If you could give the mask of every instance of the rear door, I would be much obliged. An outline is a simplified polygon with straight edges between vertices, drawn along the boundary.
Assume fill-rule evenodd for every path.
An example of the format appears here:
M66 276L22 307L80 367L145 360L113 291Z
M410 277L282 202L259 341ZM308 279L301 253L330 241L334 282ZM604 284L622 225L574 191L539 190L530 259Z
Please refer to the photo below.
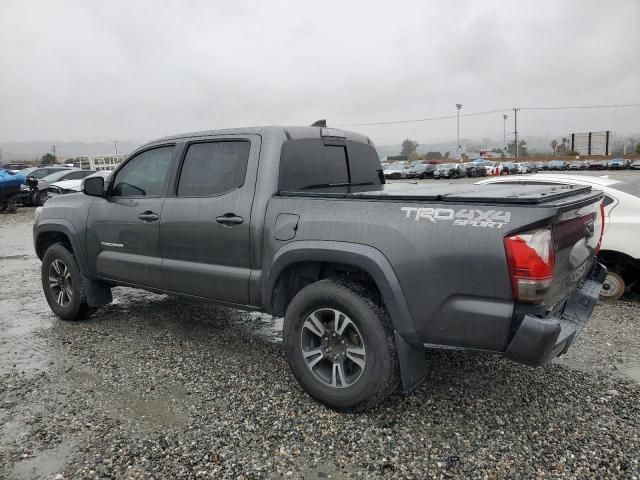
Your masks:
M250 222L260 147L260 137L256 135L211 137L186 144L178 174L171 193L166 200L160 225L161 251L163 258L163 277L168 289L177 292L227 302L244 304L249 302L249 281L251 270L250 245Z
M175 149L175 145L164 145L145 150L132 157L116 172L107 195L103 198L95 198L89 211L86 234L87 257L96 274L102 278L146 287L163 288L161 265L162 261L159 244L159 226L169 178L172 170Z

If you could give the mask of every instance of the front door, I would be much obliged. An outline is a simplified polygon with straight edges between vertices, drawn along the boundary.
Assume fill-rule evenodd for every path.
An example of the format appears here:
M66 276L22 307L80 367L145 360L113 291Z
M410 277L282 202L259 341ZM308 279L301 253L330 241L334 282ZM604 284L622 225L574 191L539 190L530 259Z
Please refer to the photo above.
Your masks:
M261 137L253 135L248 137L230 136L200 141L187 145L175 190L172 195L168 195L164 205L160 227L164 279L168 288L173 291L226 302L245 304L249 302L249 280L251 269L250 246L250 220Z
M87 256L95 274L101 278L147 287L163 288L159 239L159 228L175 147L171 145L146 150L129 159L116 173L105 198L95 198L89 212L87 226Z

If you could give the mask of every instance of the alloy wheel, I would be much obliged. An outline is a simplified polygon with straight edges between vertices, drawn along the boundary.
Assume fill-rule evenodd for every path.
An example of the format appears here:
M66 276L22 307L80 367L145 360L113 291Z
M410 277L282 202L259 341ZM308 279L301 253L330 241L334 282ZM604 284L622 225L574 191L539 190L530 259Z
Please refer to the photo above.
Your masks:
M339 310L328 308L323 308L314 311L306 318L302 326L300 339L302 354L306 364L317 380L327 386L335 388L345 388L351 386L359 379L363 372L366 364L366 350L362 335L353 321L345 314Z
M57 304L61 307L65 308L71 304L73 296L73 288L70 271L63 261L56 259L54 259L49 268L49 287Z

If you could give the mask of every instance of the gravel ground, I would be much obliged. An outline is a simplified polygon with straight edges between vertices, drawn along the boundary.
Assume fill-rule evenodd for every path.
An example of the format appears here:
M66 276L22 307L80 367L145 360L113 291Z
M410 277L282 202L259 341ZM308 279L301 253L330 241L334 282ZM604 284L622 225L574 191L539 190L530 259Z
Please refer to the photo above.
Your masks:
M373 412L356 415L339 415L313 402L292 379L280 348L279 320L122 288L114 289L115 302L82 323L60 322L50 312L39 287L39 262L31 250L32 209L21 209L17 215L0 215L0 462L0 478L14 479L109 478L306 478L358 479L393 478L640 478L640 386L632 379L640 362L640 306L636 299L597 307L593 319L569 354L543 369L528 368L489 355L433 351L426 356L432 371L426 382L411 396L395 395Z

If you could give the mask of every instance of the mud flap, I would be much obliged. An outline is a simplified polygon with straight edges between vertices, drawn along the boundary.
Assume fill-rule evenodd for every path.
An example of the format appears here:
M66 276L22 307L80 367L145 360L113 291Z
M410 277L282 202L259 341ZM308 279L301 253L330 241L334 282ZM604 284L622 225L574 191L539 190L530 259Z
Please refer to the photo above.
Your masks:
M82 274L82 282L83 292L88 305L92 307L110 304L113 300L112 296L111 287L101 282L93 280Z
M401 337L397 331L394 331L400 369L402 385L402 394L409 394L422 383L426 376L427 372L427 366L425 354L425 349L423 345L416 346L409 344Z

